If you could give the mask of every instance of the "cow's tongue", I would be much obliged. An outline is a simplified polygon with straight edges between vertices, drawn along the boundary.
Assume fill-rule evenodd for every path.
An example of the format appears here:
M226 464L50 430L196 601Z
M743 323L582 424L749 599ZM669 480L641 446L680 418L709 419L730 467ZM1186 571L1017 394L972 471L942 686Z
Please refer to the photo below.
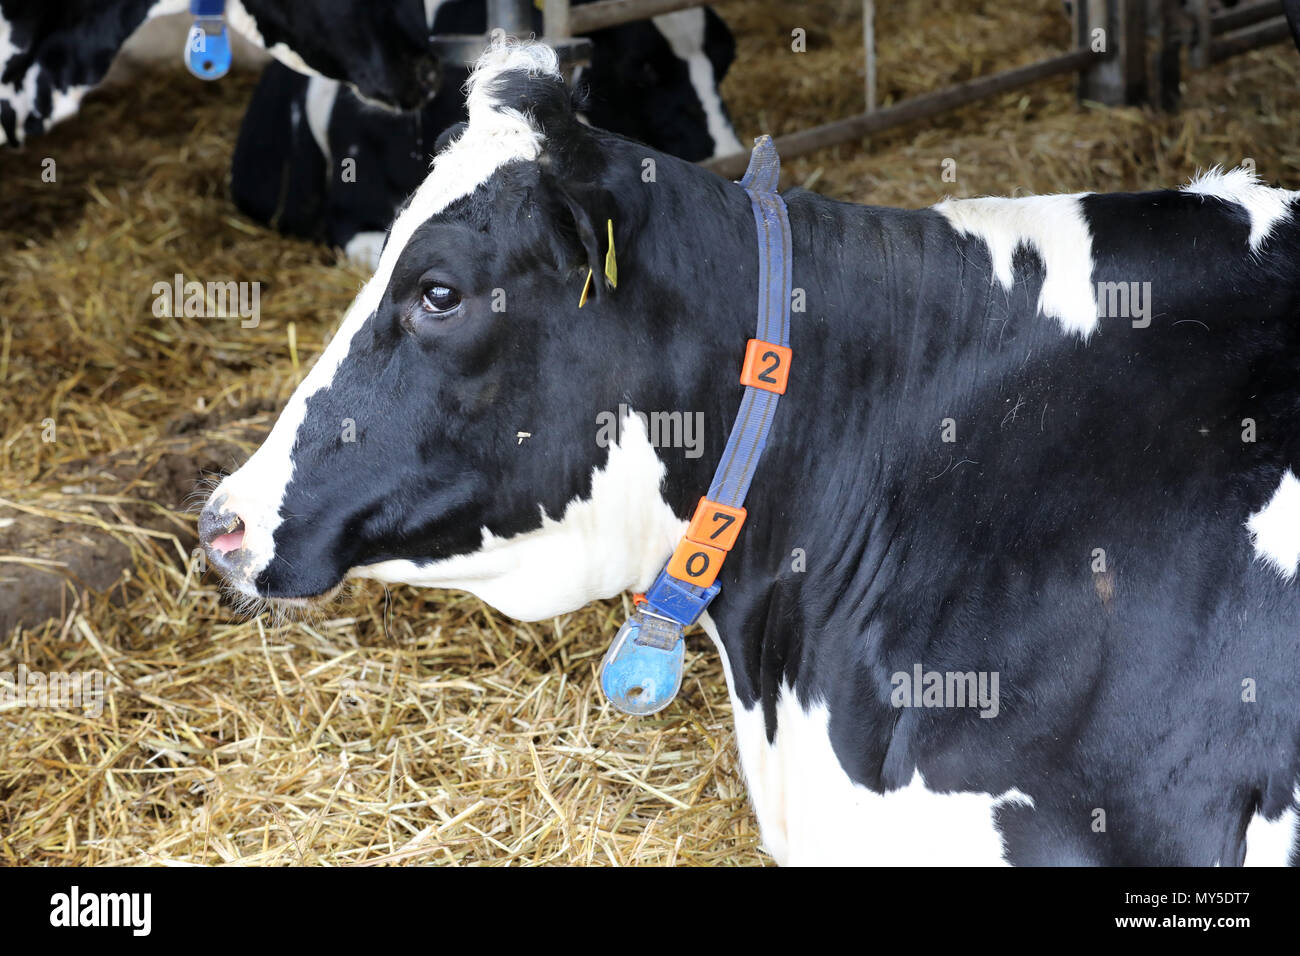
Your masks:
M211 547L219 553L225 554L238 550L243 547L244 531L241 530L221 535L212 541Z

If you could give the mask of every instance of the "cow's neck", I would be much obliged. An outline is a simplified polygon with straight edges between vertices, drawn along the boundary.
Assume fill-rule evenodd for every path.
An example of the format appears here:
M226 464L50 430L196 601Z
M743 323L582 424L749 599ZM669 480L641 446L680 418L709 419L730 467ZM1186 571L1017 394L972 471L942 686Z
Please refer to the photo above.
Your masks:
M769 733L774 729L776 705L784 687L816 696L818 662L831 656L828 641L847 641L870 648L873 609L888 598L891 577L908 544L897 539L901 512L891 480L916 436L926 434L938 441L943 420L954 412L943 404L964 357L979 341L954 330L975 327L962 312L981 308L982 296L960 296L959 287L922 279L953 270L952 233L932 211L911 212L834 203L806 193L788 195L794 245L794 288L806 292L806 311L792 314L792 378L746 504L750 514L740 545L723 570L723 591L710 610L728 657L735 693L744 706L762 703Z
M953 396L979 389L1024 356L1023 350L986 348L990 278L987 267L963 259L952 227L934 210L908 211L839 203L796 190L786 194L792 233L795 307L791 317L792 374L745 504L749 514L738 544L723 566L721 594L709 608L726 652L737 702L748 709L761 702L770 734L783 688L814 698L824 689L827 661L856 659L879 648L878 626L910 544L903 534L925 534L917 522L902 522L911 507L901 477L915 473L916 455L943 456L934 469L967 467L954 446L939 443L944 420L958 414ZM688 517L707 487L741 401L735 378L745 340L756 334L758 292L757 244L753 215L745 193L691 167L663 177L656 187L654 213L640 219L641 243L626 256L672 282L655 291L655 307L669 314L675 335L690 327L693 338L676 349L671 372L654 380L664 391L641 396L644 408L680 408L685 397L705 415L708 454L696 460L672 458L661 492L679 516ZM1044 350L1067 342L1053 322L1042 322L1040 339L1024 346ZM688 299L674 309L683 289L700 289L710 308ZM709 393L687 391L712 382Z

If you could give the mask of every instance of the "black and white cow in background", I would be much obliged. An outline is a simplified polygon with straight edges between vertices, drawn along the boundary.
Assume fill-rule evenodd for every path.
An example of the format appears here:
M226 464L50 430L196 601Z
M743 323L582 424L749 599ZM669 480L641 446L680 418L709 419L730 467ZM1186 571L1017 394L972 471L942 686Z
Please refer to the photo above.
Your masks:
M1300 197L1238 171L1205 173L1178 191L953 200L919 211L858 206L790 190L794 282L807 306L792 316L790 379L746 503L749 516L703 624L727 668L740 756L765 843L779 862L1186 864L1296 863L1300 754ZM490 50L470 83L468 121L394 223L376 272L254 456L216 489L200 519L200 535L228 586L251 602L309 603L334 594L348 575L469 591L512 617L537 620L649 584L679 538L715 467L742 396L737 369L756 322L758 250L752 211L742 188L699 167L577 122L550 50L531 44ZM601 415L622 408L703 413L703 454L653 445L640 418L627 412L618 442L601 447ZM601 276L607 220L613 222L619 281L577 308L589 267ZM654 183L640 176L645 157L658 163Z
M366 99L401 109L415 109L437 90L437 66L429 50L422 1L411 0L230 0L225 8L228 26L296 70L347 81ZM124 41L148 18L188 11L188 0L0 0L0 146L17 144L75 113L83 96L101 82ZM176 49L178 65L183 50Z
M231 192L236 205L252 218L290 234L327 242L374 267L386 230L403 201L424 179L439 136L465 119L463 85L469 71L444 65L440 92L417 113L397 114L374 111L335 81L302 75L274 63L268 65L247 110L232 163ZM594 50L591 65L580 69L576 81L586 90L583 115L593 125L626 135L683 159L698 160L742 151L718 89L734 57L735 42L725 23L709 8L693 8L591 33ZM487 29L485 0L428 0L430 30L438 34L483 34Z

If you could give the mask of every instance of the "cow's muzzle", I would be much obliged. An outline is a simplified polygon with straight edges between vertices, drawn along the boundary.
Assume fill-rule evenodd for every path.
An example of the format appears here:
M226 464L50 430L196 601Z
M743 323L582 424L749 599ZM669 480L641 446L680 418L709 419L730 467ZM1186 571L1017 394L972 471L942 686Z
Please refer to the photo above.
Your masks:
M246 498L219 488L200 513L198 524L199 540L210 566L217 571L229 586L245 598L253 598L280 607L309 607L328 602L342 590L344 574L336 574L329 567L303 566L308 562L297 562L296 574L284 581L284 569L293 567L282 561L277 566L273 533L274 524L268 519L277 510L265 502L251 497Z

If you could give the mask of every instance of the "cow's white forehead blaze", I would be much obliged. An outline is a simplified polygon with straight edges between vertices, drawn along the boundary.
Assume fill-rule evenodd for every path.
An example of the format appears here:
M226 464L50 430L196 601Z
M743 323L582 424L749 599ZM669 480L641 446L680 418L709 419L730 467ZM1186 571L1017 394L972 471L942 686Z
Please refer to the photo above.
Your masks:
M464 132L437 157L427 178L395 221L375 273L359 293L332 340L291 397L266 440L244 466L223 481L212 495L212 502L236 503L246 527L238 569L247 587L270 562L274 553L273 535L281 523L280 508L293 473L292 449L310 398L330 386L356 334L378 307L400 256L419 226L487 181L501 167L509 162L536 160L545 138L529 117L516 110L502 107L493 96L494 81L506 73L561 77L555 52L543 45L504 43L489 49L479 60L467 84L469 122Z

